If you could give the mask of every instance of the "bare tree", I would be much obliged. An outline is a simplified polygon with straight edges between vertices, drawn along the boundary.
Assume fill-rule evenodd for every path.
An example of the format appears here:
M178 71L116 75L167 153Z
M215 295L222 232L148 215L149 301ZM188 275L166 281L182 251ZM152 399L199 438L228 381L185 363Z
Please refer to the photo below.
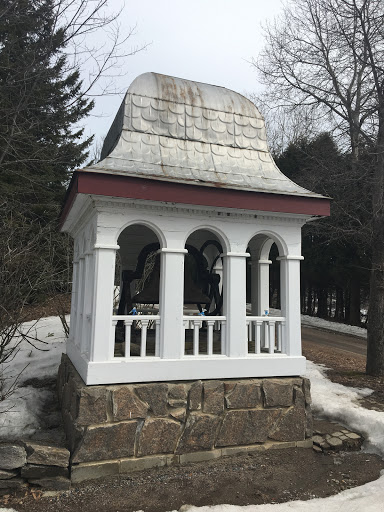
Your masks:
M275 98L279 105L291 108L306 105L316 108L319 116L334 125L341 138L349 144L353 156L352 167L371 184L372 210L371 216L372 250L368 336L367 373L374 375L384 375L384 66L384 3L380 0L291 0L285 8L282 17L266 27L266 47L254 64L257 68L263 81L269 88L269 95ZM375 163L371 166L361 165L361 155L368 152Z

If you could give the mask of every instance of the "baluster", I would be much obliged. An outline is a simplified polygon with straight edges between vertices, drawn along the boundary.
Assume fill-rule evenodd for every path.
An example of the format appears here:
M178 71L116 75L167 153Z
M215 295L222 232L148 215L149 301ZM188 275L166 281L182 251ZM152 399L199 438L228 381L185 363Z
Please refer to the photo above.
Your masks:
M260 354L261 352L261 331L263 324L264 323L260 320L256 320L256 333L255 348L255 352L256 354Z
M249 320L246 323L246 324L248 328L248 341L253 341L253 322Z
M269 334L269 352L270 354L274 354L275 348L275 323L274 321L270 321L268 322Z
M226 320L221 320L221 330L220 328L221 334L220 338L221 342L221 355L227 354L226 353Z
M141 332L141 346L140 355L141 357L145 357L146 355L146 351L147 333L147 329L149 321L148 319L144 319L146 320L141 320L141 327L142 325Z
M202 321L200 320L193 320L193 323L192 321L194 331L193 334L193 355L199 355L199 329L200 329L202 325Z
M282 352L282 324L279 320L276 325L277 329L277 350L278 352Z
M155 322L155 356L158 357L160 356L160 319L156 319Z
M207 320L208 329L207 334L207 354L209 355L213 355L213 330L214 320Z
M112 320L112 324L110 338L109 354L109 358L110 360L114 358L115 345L115 341L116 331L117 320Z
M269 349L270 344L269 341L269 322L268 320L264 320L263 322L263 326L264 340L263 347Z
M130 353L131 335L131 328L134 320L133 319L124 320L125 330L125 358L130 357Z

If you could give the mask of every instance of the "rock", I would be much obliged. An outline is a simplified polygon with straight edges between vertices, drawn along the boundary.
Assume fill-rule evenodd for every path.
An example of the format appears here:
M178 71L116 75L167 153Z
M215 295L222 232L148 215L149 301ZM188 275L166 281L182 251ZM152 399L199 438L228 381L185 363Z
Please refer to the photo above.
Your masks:
M130 386L122 386L112 391L112 401L113 417L114 421L128 420L131 419L140 418L144 419L148 413L149 406L138 398Z
M90 427L86 429L84 436L79 446L74 453L72 461L74 463L113 459L134 456L134 448L138 421L132 421L121 423L96 427Z
M175 408L186 407L187 403L187 400L179 399L170 399L169 397L168 402L168 403L170 406Z
M53 466L68 467L69 463L70 452L67 449L45 444L35 442L31 442L27 441L25 444L27 452L27 462L31 464L38 464L42 465Z
M229 411L225 414L223 423L215 446L231 446L252 444L265 442L272 427L281 414L281 410L264 410L235 410Z
M168 385L161 383L154 383L135 387L136 392L142 401L146 402L151 410L155 416L166 416L168 413L167 403Z
M219 414L223 412L224 408L224 387L223 382L219 381L208 381L204 382L203 389L203 394L204 398L203 405L203 412L213 414Z
M265 407L288 407L292 405L293 401L293 387L292 382L284 380L270 379L264 379L263 382L263 388L265 400Z
M189 410L194 411L201 410L202 404L202 390L203 388L202 381L198 381L194 382L191 386L189 393L188 400L188 408Z
M340 449L343 445L343 441L337 437L333 437L329 436L326 440L329 445L331 448L332 449Z
M226 397L226 405L228 409L234 409L255 408L261 405L261 388L259 382L255 383L254 381L241 381L236 383L235 383L230 392Z
M181 433L181 427L180 423L170 419L160 418L146 419L146 420L140 434L138 444L138 457L142 456L166 453L173 453L175 450L177 442Z
M169 387L168 395L169 399L174 399L187 400L187 393L186 386L183 384L170 384Z
M322 449L319 447L321 446L313 445L313 450L318 453L322 453Z
M305 405L306 405L304 394L301 388L295 387L294 386L293 393L294 399L293 401L294 405L302 408L305 409Z
M278 441L299 441L305 439L306 429L306 420L305 411L303 407L294 406L284 412L277 422L273 430L269 436L272 439Z
M24 447L18 445L12 444L0 444L0 469L9 470L19 468L26 464L26 452Z
M176 451L177 454L180 454L205 450L209 450L213 448L217 430L220 423L220 417L208 415L202 413L192 412L188 416L185 428Z
M311 407L310 405L306 405L305 408L306 427L305 432L305 437L308 438L312 437L313 433L313 417Z
M30 484L35 485L44 489L49 490L60 491L69 490L71 486L71 482L69 478L60 477L60 476L58 477L47 478L35 479L30 479L28 480Z
M30 440L36 442L45 444L49 444L53 445L57 447L65 447L66 442L66 438L62 425L58 428L46 430L37 431L31 436Z
M59 476L64 477L68 477L68 469L66 468L55 466L36 465L32 464L28 464L21 469L21 477L28 479L47 478L55 477Z
M304 377L303 378L303 389L305 400L306 405L310 405L312 404L311 393L311 384L309 379Z
M12 470L8 471L4 470L0 470L0 480L6 480L10 479L14 477L18 474L18 471Z
M361 439L361 436L355 433L351 432L350 432L346 434L347 437L351 439Z
M77 399L77 408L75 418L79 425L87 425L98 424L107 422L107 390L103 387L83 387L78 394Z
M185 422L186 416L186 409L184 408L177 408L179 409L175 409L170 412L171 417L183 423Z
M25 492L27 490L28 486L23 479L19 478L14 478L10 480L0 480L0 495L13 494L17 494L21 492Z
M319 445L319 447L324 440L323 437L319 435L314 435L312 439L314 444Z

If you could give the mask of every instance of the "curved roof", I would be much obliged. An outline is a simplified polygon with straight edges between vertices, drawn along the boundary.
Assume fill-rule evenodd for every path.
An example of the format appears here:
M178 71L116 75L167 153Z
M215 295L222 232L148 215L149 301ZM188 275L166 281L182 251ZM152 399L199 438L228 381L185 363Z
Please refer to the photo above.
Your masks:
M83 170L88 171L226 188L272 193L317 197L322 197L297 185L280 172L272 158L267 145L264 119L251 101L239 94L225 88L153 73L146 73L137 77L130 86L104 142L100 162Z

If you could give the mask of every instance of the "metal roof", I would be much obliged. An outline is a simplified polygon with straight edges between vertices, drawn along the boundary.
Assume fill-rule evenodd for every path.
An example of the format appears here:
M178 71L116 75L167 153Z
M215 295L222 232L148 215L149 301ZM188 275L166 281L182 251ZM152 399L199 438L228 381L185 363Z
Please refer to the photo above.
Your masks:
M226 188L271 193L316 197L322 197L295 184L278 169L268 149L264 119L251 101L236 92L220 87L153 73L146 73L137 77L130 86L104 142L100 162L83 169L88 171Z

